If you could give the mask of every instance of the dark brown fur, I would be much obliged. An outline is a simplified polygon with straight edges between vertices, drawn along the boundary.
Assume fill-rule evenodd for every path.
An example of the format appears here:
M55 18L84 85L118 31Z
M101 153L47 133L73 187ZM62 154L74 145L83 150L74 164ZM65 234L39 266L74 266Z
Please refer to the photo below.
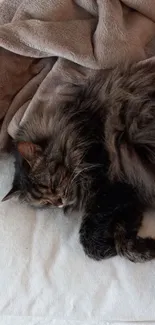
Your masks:
M155 192L155 67L148 63L142 67L132 66L122 70L118 68L109 73L108 77L104 75L104 71L98 73L97 77L85 86L77 89L77 96L73 102L58 107L56 111L43 111L39 106L37 111L28 122L21 126L16 138L15 149L16 162L15 164L16 170L12 193L18 193L20 198L36 206L49 204L59 206L77 208L83 208L85 212L80 231L80 240L86 253L93 258L98 259L113 256L117 254L122 255L135 262L149 260L155 257L155 241L150 238L142 239L137 236L137 232L140 227L144 212L153 203Z

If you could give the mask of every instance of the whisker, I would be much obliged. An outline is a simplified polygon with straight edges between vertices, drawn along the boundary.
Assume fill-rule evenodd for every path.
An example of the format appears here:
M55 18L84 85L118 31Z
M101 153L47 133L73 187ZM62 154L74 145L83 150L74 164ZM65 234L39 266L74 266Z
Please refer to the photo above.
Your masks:
M88 171L94 168L94 169L97 168L101 167L104 165L102 164L96 164L98 165L94 165L86 167L85 167L75 174L75 175L72 180L72 183L76 178L77 177L85 171Z

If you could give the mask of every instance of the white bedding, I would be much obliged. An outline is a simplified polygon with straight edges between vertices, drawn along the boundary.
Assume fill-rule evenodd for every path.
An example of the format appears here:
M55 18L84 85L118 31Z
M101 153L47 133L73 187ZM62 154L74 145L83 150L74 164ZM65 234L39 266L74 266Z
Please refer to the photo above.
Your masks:
M79 224L77 216L64 217L61 210L35 211L14 201L0 203L0 325L107 325L111 324L115 325L134 324L139 321L141 325L149 323L155 324L155 262L136 265L119 257L101 262L95 262L86 257L78 241L78 232ZM10 187L13 169L12 160L1 159L0 164L0 200Z

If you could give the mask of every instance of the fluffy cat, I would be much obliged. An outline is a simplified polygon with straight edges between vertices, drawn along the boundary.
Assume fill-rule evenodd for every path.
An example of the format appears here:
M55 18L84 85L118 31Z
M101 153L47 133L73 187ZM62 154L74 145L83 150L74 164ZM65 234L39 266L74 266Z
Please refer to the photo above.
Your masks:
M144 212L153 203L155 192L155 67L149 63L142 67L134 65L123 70L116 68L105 77L104 71L99 72L95 79L91 80L84 86L78 88L76 97L73 101L59 107L53 111L44 111L40 108L32 115L32 119L21 126L15 141L15 175L12 189L5 199L7 199L13 195L19 195L19 198L35 206L41 206L52 205L66 208L82 209L84 213L80 231L80 241L87 255L98 260L117 255L123 256L134 262L139 262L150 260L155 257L155 240L148 238L139 238L137 233L141 225Z

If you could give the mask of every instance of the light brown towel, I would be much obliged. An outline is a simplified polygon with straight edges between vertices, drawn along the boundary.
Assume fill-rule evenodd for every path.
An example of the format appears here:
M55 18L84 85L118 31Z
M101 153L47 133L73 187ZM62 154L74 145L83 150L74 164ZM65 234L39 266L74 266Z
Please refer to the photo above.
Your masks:
M4 0L0 7L0 72L0 117L2 124L0 135L0 149L5 148L8 138L7 129L13 138L14 137L20 123L29 118L30 114L37 106L42 105L42 109L46 109L55 105L61 100L65 100L71 96L74 88L73 85L81 83L91 74L97 69L104 68L111 68L118 64L123 64L128 61L130 62L144 60L154 54L153 46L155 37L155 0L50 0Z

